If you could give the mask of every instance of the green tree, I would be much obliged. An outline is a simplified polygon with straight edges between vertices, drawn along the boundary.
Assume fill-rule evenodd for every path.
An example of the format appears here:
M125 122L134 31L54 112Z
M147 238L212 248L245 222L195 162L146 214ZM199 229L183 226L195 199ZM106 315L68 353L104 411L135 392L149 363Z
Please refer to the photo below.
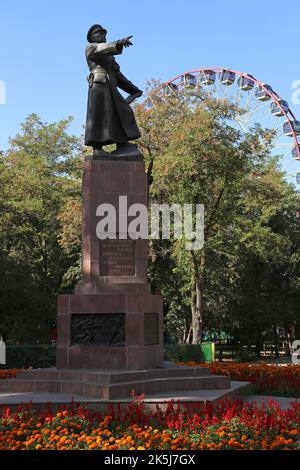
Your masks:
M275 344L275 351L278 356L279 331L282 331L288 343L294 338L299 309L300 292L299 285L300 222L296 215L298 203L298 196L294 188L286 183L282 175L273 164L260 176L250 178L247 187L247 192L241 205L242 215L236 226L236 251L238 263L235 264L235 297L231 297L230 308L235 320L234 329L239 335L245 344L256 344L258 354L265 338Z
M67 128L72 118L52 124L43 123L36 114L31 114L22 125L20 133L10 141L10 148L0 157L0 177L1 185L0 208L0 221L1 257L6 260L6 289L2 284L1 297L1 319L0 328L5 322L7 335L16 340L16 330L18 339L22 341L31 336L37 340L36 329L33 325L54 324L56 316L56 296L65 275L78 258L78 253L65 250L64 241L63 213L67 210L71 211L75 201L80 201L82 160L80 139L67 133ZM23 302L22 310L24 314L21 321L19 315L20 309L16 305ZM14 282L15 272L20 282ZM30 295L31 301L27 302Z
M202 250L188 252L185 247L186 240L172 240L172 250L163 242L155 245L157 255L152 276L161 282L167 265L171 265L174 282L165 289L172 295L172 288L181 294L182 300L177 307L177 314L184 323L186 319L186 298L189 302L193 344L201 342L203 333L204 310L207 314L206 325L223 327L227 324L233 297L239 307L234 290L240 276L239 267L245 245L243 238L254 241L248 246L252 257L259 248L264 253L280 242L272 225L266 229L266 225L281 212L283 192L289 190L293 201L288 210L294 210L295 194L285 183L270 153L273 134L256 126L247 134L239 132L233 124L236 115L244 111L225 101L213 100L205 96L191 93L161 100L151 92L155 106L150 110L142 106L136 107L142 132L141 147L148 161L149 180L153 178L150 195L153 202L204 204L205 210L205 244ZM246 279L251 276L251 266L244 263ZM174 317L174 304L168 298L167 305L173 307L167 312ZM244 290L239 292L245 301L248 292ZM189 341L190 334L181 337ZM255 308L258 313L260 308L258 303Z

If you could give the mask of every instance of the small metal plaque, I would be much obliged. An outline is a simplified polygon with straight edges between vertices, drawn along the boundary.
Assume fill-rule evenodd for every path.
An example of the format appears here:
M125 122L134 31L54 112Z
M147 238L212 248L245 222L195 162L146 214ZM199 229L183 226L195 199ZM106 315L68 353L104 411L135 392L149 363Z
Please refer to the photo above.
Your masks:
M125 313L119 313L115 314L73 314L71 321L71 345L87 345L110 346L116 347L119 346L125 346Z
M147 345L152 345L159 344L159 315L156 313L145 313L144 316L144 344Z
M100 241L100 276L135 276L135 240L129 239L108 239Z

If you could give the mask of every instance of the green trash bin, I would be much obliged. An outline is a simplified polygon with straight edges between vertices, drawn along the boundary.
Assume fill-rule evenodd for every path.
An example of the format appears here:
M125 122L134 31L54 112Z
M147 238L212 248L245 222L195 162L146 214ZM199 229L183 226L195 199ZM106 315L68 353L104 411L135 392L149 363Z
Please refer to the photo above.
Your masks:
M201 345L201 349L203 360L204 362L209 363L215 361L215 344L212 342L202 342Z

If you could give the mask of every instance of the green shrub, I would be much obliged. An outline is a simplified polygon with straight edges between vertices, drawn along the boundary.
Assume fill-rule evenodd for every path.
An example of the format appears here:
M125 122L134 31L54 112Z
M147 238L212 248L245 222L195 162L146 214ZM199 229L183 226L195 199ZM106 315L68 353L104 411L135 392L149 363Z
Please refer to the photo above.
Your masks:
M239 362L250 362L256 360L255 350L253 348L246 346L241 347L237 348L236 355L236 360Z
M202 362L203 359L200 345L190 344L166 344L164 351L164 356L165 360L174 362L181 361L185 362L189 361Z
M50 367L55 366L56 360L56 344L47 344L45 345L24 345L20 346L14 345L7 345L6 350L6 364L0 366L2 369L13 368L39 368Z

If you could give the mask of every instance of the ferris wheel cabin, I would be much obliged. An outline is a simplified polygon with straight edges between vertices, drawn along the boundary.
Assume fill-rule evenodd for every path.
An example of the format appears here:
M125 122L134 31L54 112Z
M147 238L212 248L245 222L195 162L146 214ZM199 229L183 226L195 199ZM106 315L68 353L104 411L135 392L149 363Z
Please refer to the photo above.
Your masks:
M289 105L287 101L280 99L278 99L278 104L279 102L280 106L275 102L272 102L271 107L271 113L275 116L282 116L289 111Z
M254 86L254 81L249 78L244 76L240 76L237 81L238 86L241 90L246 91L252 90ZM253 78L251 75L247 74L248 76Z
M269 93L268 92L272 93L273 91L270 85L266 84L262 84L264 87L258 86L256 91L255 94L256 99L260 101L266 101L271 99L271 97Z
M210 85L214 83L216 78L216 73L212 70L207 70L203 72L201 76L200 74L200 82L201 84Z
M295 135L300 135L300 121L294 120L292 121L286 121L283 125L283 133L287 136L292 137Z
M177 85L173 83L169 83L164 89L165 95L167 96L171 96L177 93L178 91L178 87Z
M222 72L220 74L220 82L224 85L228 86L232 85L235 81L235 73L231 71L227 70L222 70Z
M293 158L298 160L300 155L300 146L298 145L296 145L292 150L292 156Z
M195 87L197 83L197 79L195 75L188 73L181 77L181 84L186 88L191 88Z

